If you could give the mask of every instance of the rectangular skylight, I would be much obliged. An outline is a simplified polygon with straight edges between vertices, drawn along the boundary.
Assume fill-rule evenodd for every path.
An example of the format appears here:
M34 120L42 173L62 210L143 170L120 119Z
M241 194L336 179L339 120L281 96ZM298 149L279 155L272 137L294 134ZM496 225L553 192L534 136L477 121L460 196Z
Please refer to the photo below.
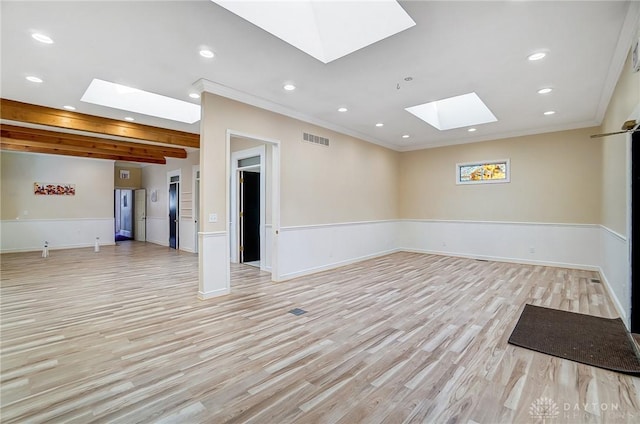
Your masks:
M439 130L446 130L476 125L497 121L497 119L475 92L470 93L423 104L406 108L406 110Z
M199 121L201 114L199 105L157 94L94 78L82 97L80 101L161 118L190 124Z
M415 25L414 21L395 0L358 1L346 0L245 1L231 0L212 0L217 4L297 48L326 64L376 42L400 32Z

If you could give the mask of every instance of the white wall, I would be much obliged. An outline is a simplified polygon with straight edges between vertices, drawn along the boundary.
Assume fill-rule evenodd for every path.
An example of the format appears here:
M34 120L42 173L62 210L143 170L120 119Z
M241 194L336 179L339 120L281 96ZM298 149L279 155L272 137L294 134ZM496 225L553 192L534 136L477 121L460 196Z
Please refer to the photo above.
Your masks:
M179 223L178 246L180 250L195 252L195 225L192 208L193 202L193 165L199 165L199 151L189 152L187 159L167 159L167 165L149 165L142 168L142 187L147 190L147 224L146 233L147 241L164 246L169 246L168 194L167 173L173 171L180 170L179 217ZM157 202L152 202L152 195L153 191L157 191Z
M394 252L400 247L399 230L399 222L392 220L344 223L288 227L281 227L279 259L280 276L283 280L337 267L362 260Z
M593 224L560 224L464 221L428 220L405 220L400 223L400 248L404 250L500 261L597 270L600 262L600 238L601 226Z
M49 242L50 249L56 249L93 246L98 236L101 244L114 244L114 196L113 161L26 153L2 152L0 156L2 189L1 196L0 251L7 252L41 250L45 241ZM76 192L75 196L46 196L34 194L34 182L75 184Z
M617 233L607 227L601 226L601 244L599 268L611 298L614 302L619 313L628 328L630 328L631 298L631 285L629 280L630 268L629 241L627 237Z

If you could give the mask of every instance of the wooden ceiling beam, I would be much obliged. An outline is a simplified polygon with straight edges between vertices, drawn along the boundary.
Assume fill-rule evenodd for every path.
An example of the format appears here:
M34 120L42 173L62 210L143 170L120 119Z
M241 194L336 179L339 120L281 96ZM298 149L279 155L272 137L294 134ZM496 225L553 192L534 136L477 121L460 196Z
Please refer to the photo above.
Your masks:
M184 147L199 148L200 142L200 135L196 134L133 123L47 107L24 103L6 99L0 99L0 117L5 120L50 126L55 127L123 137Z
M3 139L7 139L20 140L25 142L40 143L40 147L59 148L66 150L73 150L73 148L93 149L108 154L148 157L163 157L186 158L187 154L186 150L178 148L111 140L107 139L67 133L9 125L2 125L0 128L0 134Z
M166 164L165 158L161 157L147 157L131 156L112 154L108 154L92 151L94 152L85 152L68 150L64 150L60 148L41 147L28 144L28 142L22 143L18 140L9 140L2 138L0 141L0 149L5 150L23 152L49 154L81 157L99 159L104 159L118 161L139 162L157 164Z
M93 153L110 156L127 156L133 158L138 158L142 160L151 159L164 159L164 157L160 155L148 155L128 154L124 152L117 152L112 150L98 149L91 147L72 146L52 145L48 143L10 139L3 137L0 139L3 144L10 145L32 147L38 149L47 149L52 151L61 152Z

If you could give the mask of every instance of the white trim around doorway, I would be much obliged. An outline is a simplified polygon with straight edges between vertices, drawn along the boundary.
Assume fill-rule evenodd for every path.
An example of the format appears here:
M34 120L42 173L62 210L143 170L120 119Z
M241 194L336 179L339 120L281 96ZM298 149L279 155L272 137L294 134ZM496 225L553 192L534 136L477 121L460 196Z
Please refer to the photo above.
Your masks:
M235 235L237 244L237 233L233 232L232 209L232 193L236 190L231 190L232 184L232 176L237 173L237 169L232 171L232 156L230 152L231 138L237 138L246 139L262 143L265 157L261 157L261 195L266 183L266 173L263 167L266 159L266 148L271 149L271 222L270 226L265 225L266 218L263 218L263 212L267 208L262 206L263 201L266 205L266 188L261 198L261 267L264 258L270 257L270 269L264 269L271 272L273 281L280 281L279 264L280 207L280 141L228 129L226 135L227 167L227 181L229 182L226 209L229 213L228 228L230 237ZM231 241L228 246L229 254L233 254ZM256 156L255 152L250 156ZM262 236L264 230L264 238Z
M198 235L200 231L200 179L199 175L200 167L199 165L192 165L192 217L194 225L195 234L194 235L194 253L198 253L199 249L199 237Z
M268 267L265 260L266 254L266 153L265 144L257 147L231 153L231 184L230 189L231 205L229 214L230 254L231 262L235 263L239 263L239 223L238 216L239 212L238 191L238 172L243 170L254 169L258 166L242 168L238 167L238 160L259 156L261 161L259 165L260 173L260 265L261 270L268 271Z

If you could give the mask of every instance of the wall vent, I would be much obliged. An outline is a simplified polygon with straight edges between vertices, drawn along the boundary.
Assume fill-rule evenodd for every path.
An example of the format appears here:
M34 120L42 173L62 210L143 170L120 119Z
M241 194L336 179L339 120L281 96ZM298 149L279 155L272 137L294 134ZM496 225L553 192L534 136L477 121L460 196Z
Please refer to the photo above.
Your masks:
M303 140L312 143L325 146L329 146L329 140L330 139L311 134L305 132L304 134L303 132Z

